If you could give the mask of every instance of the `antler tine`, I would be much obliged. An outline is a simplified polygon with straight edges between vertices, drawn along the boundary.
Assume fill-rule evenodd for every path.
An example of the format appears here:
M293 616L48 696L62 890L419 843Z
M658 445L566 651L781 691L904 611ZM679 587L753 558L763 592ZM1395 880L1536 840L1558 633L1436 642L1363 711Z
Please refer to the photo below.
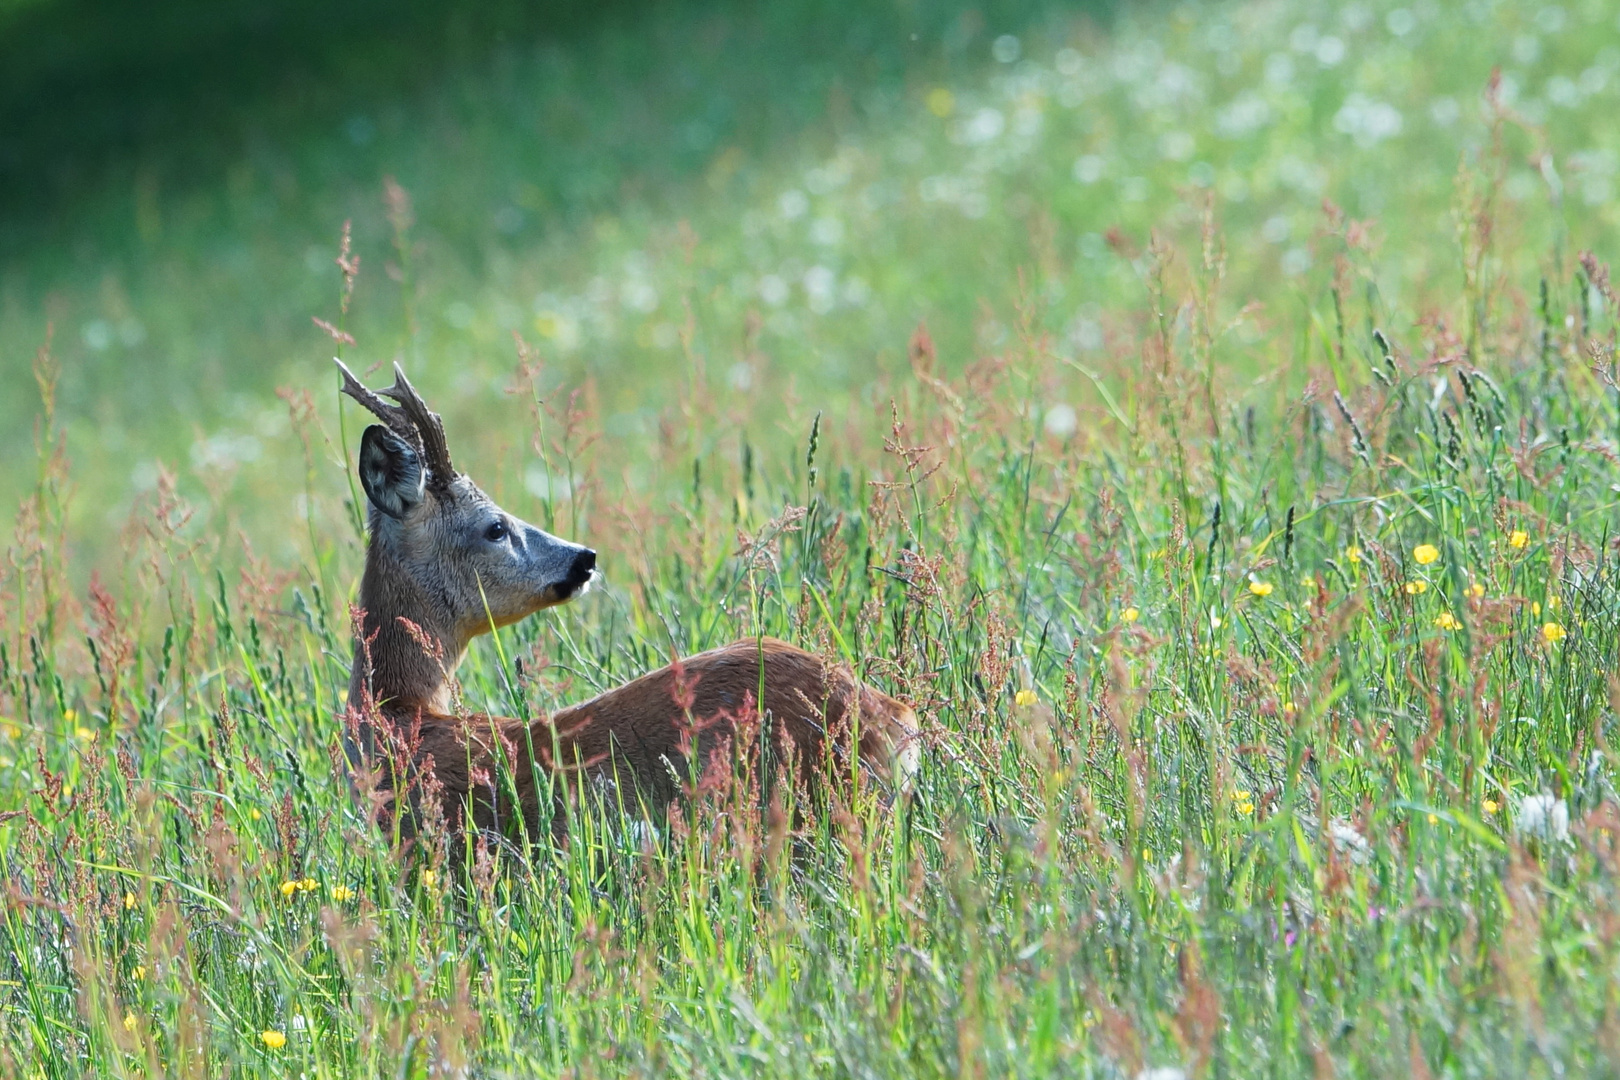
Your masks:
M355 400L381 420L389 429L415 447L420 448L422 441L406 410L383 401L378 395L363 385L340 359L334 357L334 362L341 372L343 383L341 391Z
M431 480L441 484L448 484L456 475L449 454L441 417L430 410L406 377L398 362L394 363L395 385L380 392L398 402L403 412L408 416L418 432L430 472Z

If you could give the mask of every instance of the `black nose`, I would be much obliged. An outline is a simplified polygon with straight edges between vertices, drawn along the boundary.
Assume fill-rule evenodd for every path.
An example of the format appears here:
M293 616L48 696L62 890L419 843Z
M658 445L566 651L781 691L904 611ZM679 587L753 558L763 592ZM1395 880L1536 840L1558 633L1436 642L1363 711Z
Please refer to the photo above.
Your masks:
M574 559L570 567L567 578L567 584L571 587L578 587L589 581L594 571L596 563L596 553L590 549L583 549Z

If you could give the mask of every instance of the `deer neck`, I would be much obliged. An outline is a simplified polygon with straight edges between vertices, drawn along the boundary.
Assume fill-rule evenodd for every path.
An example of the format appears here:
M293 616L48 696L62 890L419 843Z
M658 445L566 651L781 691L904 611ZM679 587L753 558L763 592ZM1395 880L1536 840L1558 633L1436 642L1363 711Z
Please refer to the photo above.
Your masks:
M453 618L380 545L370 545L359 594L365 640L356 642L348 700L362 702L368 682L372 698L386 714L397 716L417 713L447 715L452 707L451 680L469 642L456 631Z

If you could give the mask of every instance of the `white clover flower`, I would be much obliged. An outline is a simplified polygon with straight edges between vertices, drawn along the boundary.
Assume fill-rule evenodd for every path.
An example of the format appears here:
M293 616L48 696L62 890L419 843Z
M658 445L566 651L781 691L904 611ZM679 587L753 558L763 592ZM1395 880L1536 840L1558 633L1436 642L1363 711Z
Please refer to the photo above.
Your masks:
M1515 818L1515 831L1522 838L1534 837L1554 841L1566 841L1569 835L1569 812L1566 802L1549 794L1543 793L1525 797L1520 803Z
M1371 857L1371 848L1365 837L1352 825L1345 821L1335 819L1329 823L1329 835L1337 850L1348 857L1355 865L1365 865Z

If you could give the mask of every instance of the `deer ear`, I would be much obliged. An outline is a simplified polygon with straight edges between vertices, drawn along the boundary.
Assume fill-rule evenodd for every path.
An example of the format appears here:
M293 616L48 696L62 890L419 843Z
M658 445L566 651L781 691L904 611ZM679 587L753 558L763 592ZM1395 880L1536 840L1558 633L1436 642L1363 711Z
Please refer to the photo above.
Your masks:
M376 509L390 517L399 518L422 501L425 482L425 473L417 451L389 429L380 425L371 425L364 432L360 446L358 469L360 479L369 500Z

